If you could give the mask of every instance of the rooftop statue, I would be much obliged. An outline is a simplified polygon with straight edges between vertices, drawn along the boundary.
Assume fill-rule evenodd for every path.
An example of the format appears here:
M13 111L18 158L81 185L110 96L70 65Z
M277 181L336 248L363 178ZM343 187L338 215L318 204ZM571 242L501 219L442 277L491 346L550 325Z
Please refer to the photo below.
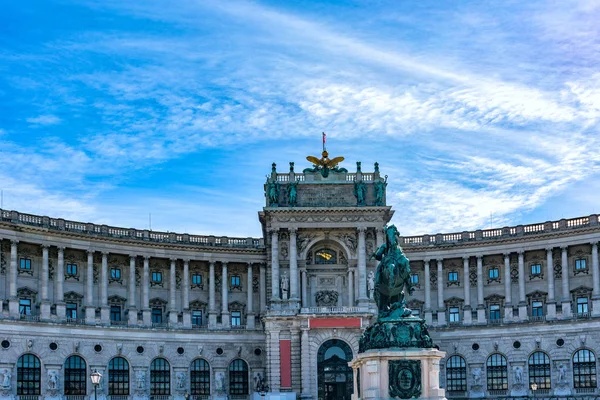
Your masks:
M307 156L306 159L313 164L313 168L307 168L303 170L304 173L309 172L320 172L323 177L326 178L328 177L330 171L337 172L348 172L347 169L336 166L343 161L344 161L344 157L336 157L332 159L329 159L327 151L325 147L326 139L326 135L327 134L323 133L323 150L321 159L314 156Z

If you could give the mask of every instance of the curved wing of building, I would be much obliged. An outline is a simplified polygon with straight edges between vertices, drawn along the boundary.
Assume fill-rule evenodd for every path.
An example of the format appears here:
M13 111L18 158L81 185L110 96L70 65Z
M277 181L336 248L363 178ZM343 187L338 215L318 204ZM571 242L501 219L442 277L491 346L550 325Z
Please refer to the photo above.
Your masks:
M325 161L296 174L292 162L288 173L278 173L275 164L264 186L266 205L259 213L264 238L238 238L192 235L106 226L1 210L0 295L0 398L28 400L68 398L83 400L95 393L89 375L96 370L103 376L96 390L98 398L117 400L151 398L156 400L225 398L247 399L263 391L287 393L286 398L349 399L355 388L353 373L347 364L358 351L358 338L377 312L373 299L375 262L370 256L383 241L383 226L389 222L394 212L386 203L387 177L383 178L376 163L374 172L362 172L359 162L354 173ZM412 280L416 290L408 306L426 319L435 342L447 353L440 378L448 397L505 397L534 395L596 397L600 318L599 226L597 214L580 218L468 232L402 237L402 245L411 262Z

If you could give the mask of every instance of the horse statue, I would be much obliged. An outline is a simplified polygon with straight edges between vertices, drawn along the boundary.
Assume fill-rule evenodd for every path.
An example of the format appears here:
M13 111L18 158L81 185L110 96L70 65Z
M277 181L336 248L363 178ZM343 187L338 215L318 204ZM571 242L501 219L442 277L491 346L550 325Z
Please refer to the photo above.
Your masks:
M375 300L379 310L379 321L383 318L387 319L402 318L411 316L411 310L406 308L405 287L411 295L414 290L411 279L409 259L404 254L399 244L399 233L395 225L385 226L385 242L370 256L380 261L376 269L375 284Z

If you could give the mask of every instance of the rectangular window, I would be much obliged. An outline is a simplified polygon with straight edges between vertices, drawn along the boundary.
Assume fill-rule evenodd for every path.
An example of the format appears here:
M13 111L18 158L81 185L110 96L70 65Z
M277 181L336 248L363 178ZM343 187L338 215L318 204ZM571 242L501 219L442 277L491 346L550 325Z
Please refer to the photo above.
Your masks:
M120 268L111 268L110 273L110 278L114 280L120 280L121 278L121 272Z
M151 316L152 320L152 323L162 323L162 309L160 308L152 308L152 312Z
M76 276L77 274L77 264L67 263L66 266L66 275L69 276Z
M499 269L497 268L492 268L490 269L489 270L489 279L498 279L499 277Z
M448 281L451 282L458 282L458 272L454 271L450 271L452 272L448 272Z
M234 275L230 277L231 283L231 287L238 287L242 286L240 284L241 281L240 276L236 275Z
M531 267L531 275L541 275L541 264L531 264L530 269Z
M533 301L532 304L532 316L535 317L541 317L544 315L543 312L543 302L539 301Z
M586 297L578 297L577 300L577 313L579 314L583 314L588 313L588 298Z
M158 283L162 282L162 273L160 272L154 271L156 272L152 272L152 281Z
M412 274L411 277L411 282L414 286L415 285L419 283L419 275L417 274Z
M412 315L418 317L420 317L420 310L418 309L412 309Z
M586 259L576 259L575 262L575 269L578 270L587 270Z
M450 307L449 310L449 322L451 323L460 321L460 314L459 307Z
M192 284L195 285L201 285L202 283L202 276L199 274L193 274L192 277Z
M501 319L500 309L500 305L498 304L491 304L489 310L490 320L492 320L497 321Z
M121 321L121 308L122 307L113 305L113 306L110 307L110 320L113 321Z
M202 324L202 311L200 310L193 310L192 313L192 325L197 326L201 326Z
M76 303L66 303L66 318L72 319L76 319L77 317L77 308L78 308Z
M31 259L25 258L20 258L20 269L25 270L31 270Z
M20 315L31 315L31 300L29 299L20 299L19 302L19 311Z
M240 326L241 324L241 312L239 311L232 311L231 314L231 325L234 326Z

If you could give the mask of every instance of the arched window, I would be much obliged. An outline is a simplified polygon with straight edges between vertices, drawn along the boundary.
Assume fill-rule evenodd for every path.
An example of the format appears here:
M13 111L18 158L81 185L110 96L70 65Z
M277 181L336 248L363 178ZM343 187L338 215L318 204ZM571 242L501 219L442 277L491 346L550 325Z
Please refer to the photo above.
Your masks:
M86 363L83 358L77 355L68 357L64 364L64 395L85 395L86 393L87 374L86 367Z
M197 359L192 362L190 370L191 370L190 374L191 394L194 395L210 395L210 368L208 362L202 359Z
M110 360L108 368L108 395L129 395L129 363L123 357L116 357Z
M17 360L17 395L40 395L41 375L41 367L40 360L34 354L24 354Z
M496 353L489 356L486 363L487 390L497 390L502 391L507 390L508 386L507 367L507 362L505 357L500 354Z
M150 372L150 395L170 395L170 365L167 360L161 358L157 358L151 363Z
M596 367L596 362L594 353L592 351L585 349L581 349L574 354L573 359L573 376L574 388L597 388Z
M466 371L466 364L464 358L460 356L456 355L449 358L446 365L446 389L450 392L464 392L467 390Z
M248 367L246 362L240 359L236 359L231 362L229 366L229 382L230 394L235 395L246 395L249 393L248 384Z
M529 388L533 383L537 384L538 389L551 389L551 371L550 360L547 354L543 352L537 351L530 355L528 362L529 378Z

